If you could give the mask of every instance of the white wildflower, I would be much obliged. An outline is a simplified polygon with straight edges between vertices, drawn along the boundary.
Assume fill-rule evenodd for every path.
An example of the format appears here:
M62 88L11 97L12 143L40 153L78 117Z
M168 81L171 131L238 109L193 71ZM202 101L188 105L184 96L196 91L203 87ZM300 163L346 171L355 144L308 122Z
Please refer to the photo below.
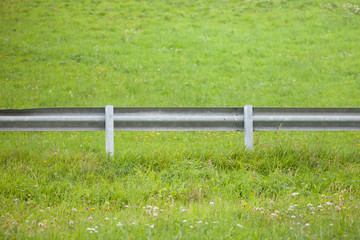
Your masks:
M291 195L295 197L296 196L300 194L295 192L291 194Z

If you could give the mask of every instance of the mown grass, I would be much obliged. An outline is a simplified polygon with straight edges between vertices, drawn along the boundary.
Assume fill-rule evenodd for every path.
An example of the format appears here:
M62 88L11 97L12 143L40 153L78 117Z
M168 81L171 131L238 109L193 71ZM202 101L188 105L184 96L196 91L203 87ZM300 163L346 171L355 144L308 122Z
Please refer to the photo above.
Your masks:
M358 107L360 102L359 41L359 4L353 1L273 1L106 1L0 1L0 108L103 106L111 104L116 107L147 106L163 107L198 106L243 106L248 103L255 106L298 107ZM254 152L245 152L242 132L155 132L115 133L115 158L110 160L104 153L105 143L104 133L70 132L30 133L0 133L0 236L5 239L24 238L45 239L49 238L150 239L352 239L359 239L359 157L360 138L358 133L329 132L256 132Z

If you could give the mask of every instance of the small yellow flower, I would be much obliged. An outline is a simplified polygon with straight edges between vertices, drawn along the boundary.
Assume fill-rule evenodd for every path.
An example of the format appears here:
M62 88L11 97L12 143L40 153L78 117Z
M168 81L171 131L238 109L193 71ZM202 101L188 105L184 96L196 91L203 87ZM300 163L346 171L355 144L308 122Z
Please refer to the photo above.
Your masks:
M344 207L343 205L343 209L346 209L345 205Z
M241 205L246 206L247 204L247 202L245 202Z
M95 210L95 208L91 208L91 210Z
M30 205L30 202L27 202L28 205Z
M28 194L28 198L29 197L32 195Z
M343 198L343 196L341 195L338 197Z

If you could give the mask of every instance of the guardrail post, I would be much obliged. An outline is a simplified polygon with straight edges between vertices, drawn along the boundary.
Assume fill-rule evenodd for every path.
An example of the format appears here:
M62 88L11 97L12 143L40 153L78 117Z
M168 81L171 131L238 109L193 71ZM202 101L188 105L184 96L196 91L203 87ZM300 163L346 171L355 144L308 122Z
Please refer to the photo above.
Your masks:
M105 125L106 143L106 153L112 158L114 154L114 110L113 105L107 105L105 109Z
M246 105L244 108L244 123L245 141L245 146L246 150L252 150L253 148L253 110L252 105Z

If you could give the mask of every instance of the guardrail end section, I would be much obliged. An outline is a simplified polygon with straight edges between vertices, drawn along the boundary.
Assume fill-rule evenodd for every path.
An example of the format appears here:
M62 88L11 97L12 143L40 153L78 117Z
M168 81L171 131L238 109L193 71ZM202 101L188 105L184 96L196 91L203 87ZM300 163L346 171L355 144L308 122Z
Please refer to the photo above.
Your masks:
M107 105L105 109L105 126L106 144L106 153L112 158L114 154L114 110L113 105Z
M246 105L244 108L244 123L245 141L245 146L246 150L252 150L253 148L253 109L252 105Z

